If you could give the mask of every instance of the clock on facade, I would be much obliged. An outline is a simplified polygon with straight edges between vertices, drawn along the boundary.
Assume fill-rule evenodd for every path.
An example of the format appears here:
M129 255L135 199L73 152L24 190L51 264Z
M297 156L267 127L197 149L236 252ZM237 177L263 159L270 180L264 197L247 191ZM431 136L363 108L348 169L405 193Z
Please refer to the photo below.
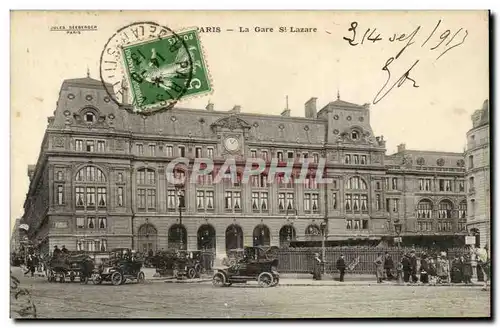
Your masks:
M239 141L237 138L233 137L229 137L225 139L224 144L225 148L229 151L234 151L238 150L240 146Z

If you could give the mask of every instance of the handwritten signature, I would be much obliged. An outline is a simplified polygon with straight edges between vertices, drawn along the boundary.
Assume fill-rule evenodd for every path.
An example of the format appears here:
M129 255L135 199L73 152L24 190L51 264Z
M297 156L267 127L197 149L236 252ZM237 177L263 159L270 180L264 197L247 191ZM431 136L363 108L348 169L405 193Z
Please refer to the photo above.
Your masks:
M372 104L376 104L389 94L395 87L399 88L407 81L412 81L411 86L415 88L419 87L414 79L410 77L410 73L420 61L419 59L415 60L409 69L400 76L398 80L388 86L392 75L389 66L403 54L407 48L416 43L415 38L423 28L419 24L411 33L407 34L403 33L394 33L388 37L383 37L377 30L377 28L369 28L365 30L361 39L359 39L358 28L358 22L352 21L348 30L352 35L349 37L342 37L348 44L354 47L370 42L375 43L386 40L391 43L398 42L404 43L404 45L396 55L389 58L383 66L381 70L386 72L387 78L384 84L375 96ZM435 60L438 60L451 50L463 44L468 36L468 31L460 28L453 33L450 29L447 29L439 35L438 40L431 41L435 34L441 24L442 20L440 19L432 31L421 45L422 49L429 41L434 44L428 49L431 51L441 51Z

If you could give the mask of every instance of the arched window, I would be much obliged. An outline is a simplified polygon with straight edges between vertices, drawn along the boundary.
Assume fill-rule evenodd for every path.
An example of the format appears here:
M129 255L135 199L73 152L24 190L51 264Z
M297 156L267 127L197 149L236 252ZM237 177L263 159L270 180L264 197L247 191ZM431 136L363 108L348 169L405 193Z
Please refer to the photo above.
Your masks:
M453 204L448 200L443 200L439 203L438 218L443 219L447 219L452 217Z
M242 229L239 225L235 224L232 224L226 228L226 252L233 249L239 249L243 248L243 233Z
M156 211L156 197L157 193L156 189L157 181L156 172L152 169L146 168L141 169L137 170L137 209L140 211Z
M458 211L459 216L458 214L459 219L466 219L467 217L467 202L466 200L462 200L459 204Z
M173 224L169 229L168 234L168 246L169 248L180 249L186 249L187 245L187 231L184 225L177 224Z
M361 178L357 176L349 178L346 182L346 189L355 190L367 190L367 183Z
M430 200L424 199L419 202L417 206L417 217L420 218L432 218L432 214L433 204Z
M78 209L95 210L99 208L107 208L107 194L106 177L102 170L97 167L88 165L82 168L76 173L75 180L75 204Z
M361 177L356 176L349 178L346 182L346 190L349 190L345 195L345 209L347 213L368 213L368 191L367 184Z

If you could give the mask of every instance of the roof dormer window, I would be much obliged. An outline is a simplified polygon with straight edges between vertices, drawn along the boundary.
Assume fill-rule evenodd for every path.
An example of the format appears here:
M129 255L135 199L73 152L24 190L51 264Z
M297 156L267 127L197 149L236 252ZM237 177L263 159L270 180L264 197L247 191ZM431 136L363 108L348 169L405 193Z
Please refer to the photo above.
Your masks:
M359 138L359 132L355 130L351 132L351 139L354 140L358 140Z
M86 112L84 116L86 124L87 123L94 123L96 120L96 115L94 113L90 112Z

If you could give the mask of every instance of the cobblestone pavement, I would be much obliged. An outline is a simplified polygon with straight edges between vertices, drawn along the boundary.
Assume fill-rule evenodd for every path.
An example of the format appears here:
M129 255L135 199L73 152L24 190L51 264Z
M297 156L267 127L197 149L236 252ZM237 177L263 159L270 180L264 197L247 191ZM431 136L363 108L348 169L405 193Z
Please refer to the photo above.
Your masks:
M147 282L143 284L128 283L122 286L102 285L82 285L78 283L49 283L43 278L20 277L22 285L30 290L40 318L284 318L311 317L345 317L350 318L371 317L490 317L490 292L482 291L480 287L433 287L397 286L318 286L312 287L292 286L269 288L261 288L255 285L244 285L225 288L217 288L207 284L170 284L155 282Z

